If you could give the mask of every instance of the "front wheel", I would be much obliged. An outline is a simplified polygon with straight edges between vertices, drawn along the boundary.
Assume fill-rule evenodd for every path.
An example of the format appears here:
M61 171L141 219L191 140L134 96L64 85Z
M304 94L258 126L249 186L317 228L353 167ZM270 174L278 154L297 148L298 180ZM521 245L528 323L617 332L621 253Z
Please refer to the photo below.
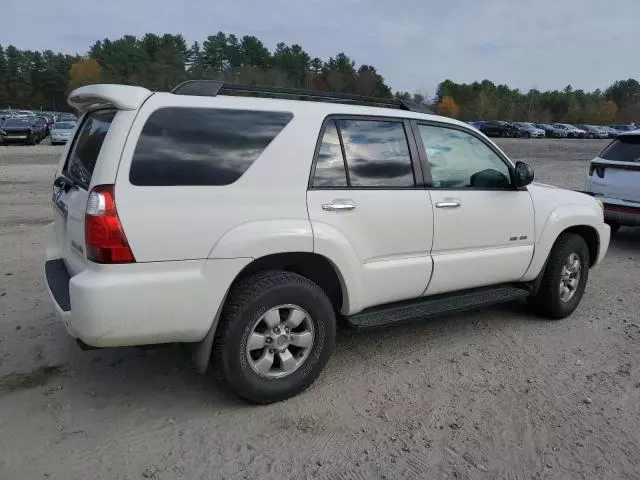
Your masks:
M334 346L336 330L336 319L332 303L320 287L306 278L294 273L283 271L268 271L259 273L239 282L232 290L223 311L214 346L214 368L219 368L226 383L238 396L251 403L264 404L280 401L295 396L311 385L326 365Z
M582 236L572 233L563 233L556 241L550 253L540 286L536 295L529 298L529 303L539 314L552 319L560 319L569 316L577 307L580 302L585 290L588 277L590 261L588 245Z

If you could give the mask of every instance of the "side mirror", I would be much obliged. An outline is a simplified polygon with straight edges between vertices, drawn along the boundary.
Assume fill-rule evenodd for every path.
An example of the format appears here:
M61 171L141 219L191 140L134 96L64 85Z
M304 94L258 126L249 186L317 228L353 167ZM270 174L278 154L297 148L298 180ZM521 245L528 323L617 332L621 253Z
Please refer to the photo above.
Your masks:
M526 186L532 183L534 179L534 172L531 166L524 162L518 161L515 166L515 176L514 180L515 182L515 186L519 188Z

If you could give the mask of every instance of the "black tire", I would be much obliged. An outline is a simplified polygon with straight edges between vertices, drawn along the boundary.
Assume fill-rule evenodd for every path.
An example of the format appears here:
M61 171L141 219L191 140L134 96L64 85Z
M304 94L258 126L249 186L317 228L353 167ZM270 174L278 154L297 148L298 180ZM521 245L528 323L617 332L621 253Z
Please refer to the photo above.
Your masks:
M506 131L502 131L501 133L500 131L500 136L504 138L505 138L509 137L509 133Z
M526 132L525 137L527 138L531 138L531 134L530 132Z
M619 223L613 222L607 222L610 227L611 232L610 233L611 236L613 236L617 233L621 226Z
M537 294L528 299L529 305L539 314L551 319L561 319L570 315L577 307L584 293L588 277L590 261L588 245L582 236L572 233L562 233L556 241L550 253ZM581 274L573 297L566 302L561 299L559 289L562 271L568 257L573 254L577 254L581 262Z
M214 368L219 369L222 377L231 390L244 400L257 404L265 404L280 401L299 394L312 384L322 371L330 357L335 343L336 321L333 305L325 293L319 286L308 279L295 273L275 270L257 273L243 280L233 287L225 304L216 335L213 351ZM314 327L315 337L307 359L293 372L282 378L265 378L252 369L247 360L246 347L248 338L256 321L266 312L274 307L293 303L306 311Z

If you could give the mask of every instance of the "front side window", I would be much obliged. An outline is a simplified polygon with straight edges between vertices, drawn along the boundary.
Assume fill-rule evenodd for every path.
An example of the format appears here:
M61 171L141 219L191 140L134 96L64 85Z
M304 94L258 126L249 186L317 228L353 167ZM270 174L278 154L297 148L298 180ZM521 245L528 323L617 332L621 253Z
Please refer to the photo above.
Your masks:
M107 133L116 114L116 110L99 110L87 114L77 135L66 163L63 173L84 188L88 188L97 159Z
M378 187L382 188L413 187L415 182L407 138L404 127L403 122L369 120L337 120L344 146L351 187Z
M181 108L163 108L153 112L142 129L133 157L130 172L130 183L140 186L172 186L197 185L218 186L229 185L241 177L294 116L288 112L257 111L221 109Z
M432 187L441 189L462 188L507 188L510 184L510 172L508 167L492 149L479 139L467 132L445 127L425 125L420 125L419 130L426 152L432 179Z
M332 120L327 125L323 137L316 163L313 181L312 183L313 187L347 187L348 184L346 174L344 160L342 153L339 136L335 122Z

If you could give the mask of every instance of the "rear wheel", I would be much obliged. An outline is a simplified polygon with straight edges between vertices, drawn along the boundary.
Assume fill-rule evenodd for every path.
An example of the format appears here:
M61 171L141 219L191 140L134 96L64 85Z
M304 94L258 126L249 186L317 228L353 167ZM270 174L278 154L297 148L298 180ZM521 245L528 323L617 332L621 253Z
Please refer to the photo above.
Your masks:
M331 354L335 342L336 320L332 303L320 287L306 278L294 273L282 271L269 271L256 274L242 281L234 287L224 308L214 345L214 360L228 386L240 397L252 403L264 404L280 401L298 394L311 385L323 369Z
M550 253L540 286L536 295L529 298L529 304L539 313L547 318L556 319L564 318L571 314L577 307L581 300L587 283L590 263L588 245L582 236L572 233L563 233L556 241Z

